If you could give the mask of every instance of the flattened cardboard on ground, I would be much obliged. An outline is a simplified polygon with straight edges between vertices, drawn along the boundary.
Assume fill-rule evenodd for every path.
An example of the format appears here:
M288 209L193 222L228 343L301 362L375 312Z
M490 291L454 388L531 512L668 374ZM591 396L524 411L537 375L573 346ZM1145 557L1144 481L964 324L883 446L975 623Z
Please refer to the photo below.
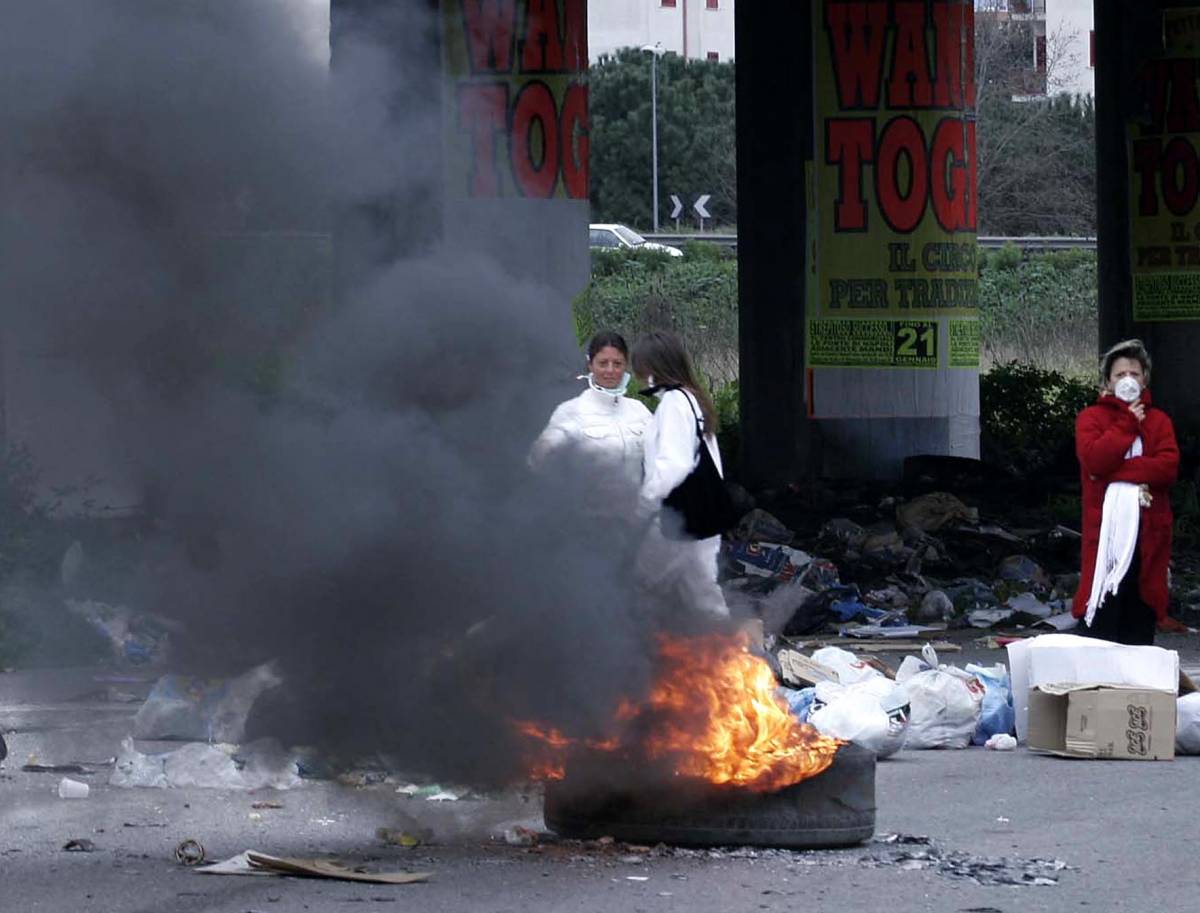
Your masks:
M249 850L221 862L194 869L199 874L257 876L288 875L381 884L410 884L428 881L432 874L427 872L369 872L355 870L336 860L277 857Z
M1136 760L1173 760L1175 752L1176 720L1176 696L1171 691L1095 686L1055 686L1045 685L1029 692L1028 748L1074 758Z
M825 681L838 682L838 675L834 670L795 650L783 649L777 655L784 681L790 685L802 688Z

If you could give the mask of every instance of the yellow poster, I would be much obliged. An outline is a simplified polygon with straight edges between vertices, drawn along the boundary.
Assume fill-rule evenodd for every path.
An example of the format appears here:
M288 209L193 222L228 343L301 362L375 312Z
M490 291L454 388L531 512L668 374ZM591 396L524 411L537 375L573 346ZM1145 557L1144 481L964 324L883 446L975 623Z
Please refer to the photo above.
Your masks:
M441 0L445 87L446 160L449 193L456 198L526 197L588 199L587 18L586 0Z
M1150 61L1141 71L1141 88L1145 102L1142 117L1129 126L1130 210L1130 250L1133 294L1132 309L1135 322L1200 320L1200 212L1197 208L1200 185L1200 14L1196 9L1164 11L1164 57Z
M818 0L814 4L816 143L809 202L816 212L810 237L815 242L810 261L808 366L813 367L939 367L938 325L919 323L945 317L976 318L978 313L978 270L973 47L974 10L970 0L928 0L921 2ZM857 332L864 349L850 351L844 342ZM907 327L923 326L916 341L907 342ZM883 342L884 326L896 329L890 347ZM833 325L867 320L872 329ZM958 346L968 345L969 335L959 335Z

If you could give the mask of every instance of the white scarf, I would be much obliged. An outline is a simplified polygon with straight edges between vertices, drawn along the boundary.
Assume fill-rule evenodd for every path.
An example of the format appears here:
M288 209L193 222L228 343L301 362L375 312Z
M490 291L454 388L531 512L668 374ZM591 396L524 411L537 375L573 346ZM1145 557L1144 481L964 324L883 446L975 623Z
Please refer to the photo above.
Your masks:
M1102 518L1094 574L1085 619L1087 626L1091 626L1097 610L1109 594L1116 594L1122 580L1129 569L1137 546L1140 517L1140 493L1138 484L1123 482L1111 482L1106 488L1102 511ZM1125 459L1143 455L1143 442L1139 435L1126 453Z

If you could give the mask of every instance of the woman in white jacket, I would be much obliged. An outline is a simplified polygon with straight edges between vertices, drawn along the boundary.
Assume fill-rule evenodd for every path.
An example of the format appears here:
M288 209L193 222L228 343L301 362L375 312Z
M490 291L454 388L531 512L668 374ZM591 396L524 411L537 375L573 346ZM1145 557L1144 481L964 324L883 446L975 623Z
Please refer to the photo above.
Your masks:
M587 347L587 388L581 394L559 405L533 446L529 461L536 468L543 466L549 459L563 457L578 462L581 471L588 473L587 511L597 515L633 518L643 475L643 436L652 415L644 404L625 395L631 377L628 371L628 345L617 332L605 331L594 335Z
M700 445L707 447L719 474L724 472L714 430L717 424L716 411L710 396L699 383L687 351L675 335L665 332L650 332L637 341L632 358L634 373L650 387L646 392L658 397L659 403L645 434L644 471L638 513L651 521L638 556L638 576L641 586L654 598L664 603L664 610L691 609L718 616L728 616L728 609L717 581L717 564L720 536L697 540L683 534L681 517L663 509L663 501L697 467Z

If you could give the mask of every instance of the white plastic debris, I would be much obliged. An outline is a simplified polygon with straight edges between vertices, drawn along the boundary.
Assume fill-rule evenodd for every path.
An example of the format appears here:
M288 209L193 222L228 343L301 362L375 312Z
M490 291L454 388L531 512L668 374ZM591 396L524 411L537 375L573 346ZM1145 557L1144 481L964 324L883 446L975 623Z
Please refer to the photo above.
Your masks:
M248 790L264 788L289 789L302 785L295 759L276 745L253 743L240 750L234 746L190 743L165 754L148 755L137 751L131 738L125 738L109 781L111 785L129 788L181 788L185 787Z
M134 719L134 737L140 739L239 743L243 739L246 721L254 704L263 693L281 684L282 680L273 664L267 662L235 678L222 680L205 680L167 674L158 680Z
M58 783L57 792L58 796L62 799L85 799L89 797L90 793L90 788L88 784L65 777Z
M1176 753L1181 754L1200 754L1200 692L1196 692L1177 698L1177 720Z
M922 651L922 661L907 657L897 674L897 681L902 683L907 693L911 712L905 746L911 749L963 748L969 745L980 721L984 687L977 677L953 666L939 664L936 651L927 643Z
M814 662L831 669L836 673L841 684L846 685L872 678L884 678L883 673L873 666L861 660L854 654L838 647L829 646L816 650L811 658Z
M814 708L807 721L823 734L852 742L875 753L880 758L891 756L903 746L908 724L907 695L903 689L883 675L849 685L840 685L830 682L819 683L815 689Z
M1014 750L1017 746L1017 741L1015 737L1007 733L998 733L989 737L985 743L985 749L1000 751L1009 751Z

